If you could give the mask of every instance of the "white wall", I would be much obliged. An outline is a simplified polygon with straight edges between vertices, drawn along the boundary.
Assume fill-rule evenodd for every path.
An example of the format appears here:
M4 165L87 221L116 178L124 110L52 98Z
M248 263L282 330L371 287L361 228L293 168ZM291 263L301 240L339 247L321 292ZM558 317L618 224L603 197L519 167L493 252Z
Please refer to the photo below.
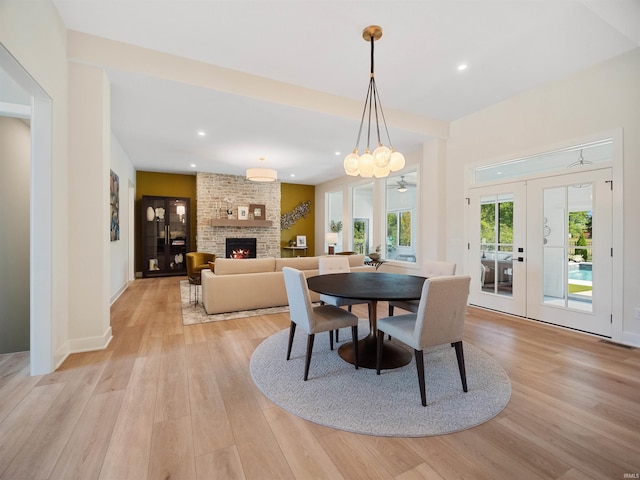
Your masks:
M635 307L640 307L640 257L637 253L637 240L640 236L640 221L637 207L640 203L640 191L637 187L640 171L640 48L561 80L525 93L453 122L450 129L451 135L448 143L446 192L447 196L447 257L462 266L466 255L464 208L465 170L468 165L520 157L526 154L545 152L550 147L618 128L623 128L623 163L624 175L619 177L624 182L623 251L614 253L614 262L624 263L622 320L614 318L614 327L617 321L621 327L616 340L640 346L640 321L633 318ZM622 206L619 201L613 208L619 212Z
M68 223L68 145L68 106L67 60L66 49L67 33L52 3L47 0L24 1L16 0L5 0L0 3L0 42L48 95L52 99L51 130L45 134L51 135L53 140L49 158L39 160L46 164L45 174L52 173L46 188L39 188L31 195L36 201L35 209L46 210L46 221L38 222L42 227L46 222L42 239L33 231L36 253L45 260L32 263L32 282L51 282L45 298L37 298L47 319L38 316L39 321L51 322L39 328L38 334L48 338L39 339L39 350L46 351L44 355L48 357L34 366L32 354L32 373L43 373L52 370L62 359L53 357L50 351L58 351L68 339L68 258L67 245ZM35 177L39 172L32 172L32 186ZM44 148L48 156L50 149ZM39 128L32 124L32 130ZM32 329L32 347L34 334Z
M110 85L103 69L96 67L71 63L69 67L69 87L72 94L69 99L69 198L69 218L70 228L68 233L70 302L69 307L69 352L92 350L106 347L111 338L109 302L110 268L110 199L109 190L110 168Z
M121 148L111 159L110 150L112 144L110 131L108 79L102 70L86 66L70 66L67 60L67 32L50 0L1 0L0 5L0 42L52 100L51 155L43 160L34 147L35 169L44 164L47 168L32 173L32 186L35 177L46 176L46 189L36 182L36 188L32 190L32 207L37 211L31 216L47 219L36 222L42 235L33 233L35 248L31 253L32 265L32 281L38 285L49 284L47 299L38 294L36 306L50 302L46 316L38 315L36 321L43 322L36 330L40 336L35 346L32 329L32 373L47 373L57 367L70 352L104 347L111 338L109 312L110 298L121 290L123 265L129 255L123 251L130 242L127 217L121 220L121 242L109 243L109 171L112 164L123 185L120 197L123 217L130 213L128 187L136 177L130 162L121 156ZM34 351L52 357L34 365ZM75 69L74 75L76 89L69 86L69 75ZM73 155L70 154L69 137L75 141ZM70 105L75 109L70 128ZM118 272L111 278L111 269Z
M129 158L124 151L115 136L111 134L110 138L111 144L111 168L119 177L120 188L119 193L120 215L120 240L110 242L110 304L112 304L126 288L129 280L133 275L134 266L130 264L130 256L129 247L134 232L129 229L134 211L134 207L131 203L128 192L130 185L135 186L136 178L136 172Z

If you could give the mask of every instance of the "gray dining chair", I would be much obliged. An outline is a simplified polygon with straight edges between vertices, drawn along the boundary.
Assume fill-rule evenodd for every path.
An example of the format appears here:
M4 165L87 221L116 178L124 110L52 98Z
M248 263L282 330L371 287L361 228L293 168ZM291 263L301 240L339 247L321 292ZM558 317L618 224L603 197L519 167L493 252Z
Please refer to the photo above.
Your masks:
M333 305L312 306L307 282L303 272L294 268L284 267L283 271L286 290L290 311L290 329L286 360L290 359L294 335L296 330L296 326L300 326L307 334L307 346L305 362L304 378L307 382L314 341L315 333L329 332L330 340L330 347L333 351L333 330L343 327L351 327L352 333L352 339L355 346L354 350L355 368L358 369L357 327L359 318L347 311Z
M440 276L451 276L455 275L456 269L456 263L432 260L428 260L424 262L422 269L422 274L429 278ZM388 316L394 316L394 307L402 308L404 310L415 313L418 308L419 300L410 300L406 301L389 301Z
M419 383L422 405L427 406L426 397L424 363L423 351L427 348L443 344L451 344L455 349L463 391L467 393L467 385L463 349L463 334L471 276L446 276L427 279L424 284L417 312L379 319L377 325L378 330L376 358L376 372L380 375L380 363L384 346L384 334L391 335L394 339L412 347L414 351Z
M327 274L346 273L350 273L350 266L348 258L345 256L327 256L323 257L319 257L319 274L322 275ZM333 305L338 307L347 306L347 311L352 312L352 305L363 304L367 304L369 301L332 296L325 294L320 294L320 301L325 304ZM339 341L339 330L336 330L336 341Z

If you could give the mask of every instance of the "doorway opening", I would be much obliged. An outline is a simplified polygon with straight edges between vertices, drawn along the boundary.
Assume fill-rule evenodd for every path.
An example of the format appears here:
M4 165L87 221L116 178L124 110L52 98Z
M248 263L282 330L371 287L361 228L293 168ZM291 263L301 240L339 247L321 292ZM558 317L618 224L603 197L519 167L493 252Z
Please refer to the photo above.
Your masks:
M29 119L31 128L29 198L30 207L29 230L29 320L30 336L29 343L31 375L38 375L52 372L55 368L52 332L53 316L52 271L53 253L52 190L52 147L53 115L52 100L47 94L2 44L0 44L0 74L4 80L17 88L3 88L0 101L13 106ZM26 98L19 93L26 94Z

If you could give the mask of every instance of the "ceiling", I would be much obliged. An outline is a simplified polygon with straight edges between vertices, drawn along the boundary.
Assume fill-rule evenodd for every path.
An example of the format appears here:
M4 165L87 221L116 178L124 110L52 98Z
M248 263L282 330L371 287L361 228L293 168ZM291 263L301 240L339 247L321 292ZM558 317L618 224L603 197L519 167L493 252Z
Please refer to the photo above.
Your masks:
M68 29L151 49L335 96L349 106L349 114L339 115L147 76L131 71L106 69L112 85L112 130L137 170L187 173L198 171L243 175L246 168L258 166L258 157L265 157L265 167L277 168L280 180L290 183L317 184L343 175L342 158L354 147L369 76L370 46L360 35L366 25L379 24L385 33L375 45L376 80L395 149L407 153L418 151L434 132L392 123L401 115L450 122L512 96L586 68L640 46L640 2L636 0L544 0L323 1L105 0L52 0ZM469 66L464 72L456 69L461 62ZM198 129L207 133L203 138L197 135ZM360 102L352 113L354 101Z

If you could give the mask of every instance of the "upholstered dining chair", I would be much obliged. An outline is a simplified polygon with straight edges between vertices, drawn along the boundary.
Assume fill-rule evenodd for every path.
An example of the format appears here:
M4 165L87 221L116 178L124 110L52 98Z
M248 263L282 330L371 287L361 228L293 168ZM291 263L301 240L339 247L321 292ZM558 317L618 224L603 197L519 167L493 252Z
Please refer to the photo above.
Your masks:
M304 381L307 381L314 341L315 333L329 332L330 340L330 347L333 351L333 330L343 327L351 327L352 333L352 339L355 346L354 351L355 368L358 369L357 327L359 318L349 312L333 305L312 306L308 286L303 272L294 268L284 267L283 272L286 290L290 311L290 328L286 360L290 359L294 335L296 330L296 326L299 326L308 334L304 374Z
M190 288L189 297L191 300L191 289L193 285L195 288L195 303L198 304L198 288L201 283L201 271L207 268L210 268L209 262L215 262L216 256L215 254L203 252L189 252L185 254L186 262L187 274Z
M470 282L471 276L446 276L427 279L424 284L417 312L393 317L386 317L378 320L376 371L380 375L380 363L384 346L384 334L390 335L395 339L413 348L416 362L422 405L426 406L426 397L424 363L423 351L427 348L443 344L452 344L455 348L457 360L463 391L467 393L467 387L462 340Z
M423 275L430 278L438 276L451 276L455 275L456 267L456 263L430 260L428 260L423 264L422 273ZM394 313L394 307L402 308L404 310L415 313L417 310L419 302L418 300L410 300L408 301L393 301L389 302L388 314L393 317Z
M319 274L322 275L326 274L345 273L351 272L348 258L345 256L326 256L324 257L319 257ZM320 294L320 301L325 304L333 305L338 307L347 306L347 311L352 312L352 305L369 303L367 301L363 300L352 299L332 296L324 294ZM336 341L339 341L339 330L336 330Z

